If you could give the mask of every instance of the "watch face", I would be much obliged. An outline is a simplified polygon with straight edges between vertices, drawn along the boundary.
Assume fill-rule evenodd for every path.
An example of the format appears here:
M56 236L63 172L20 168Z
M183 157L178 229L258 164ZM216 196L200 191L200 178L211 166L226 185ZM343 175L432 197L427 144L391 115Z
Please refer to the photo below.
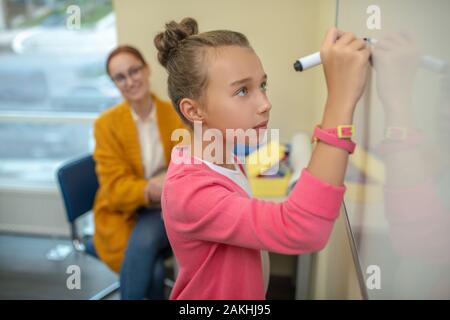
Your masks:
M337 134L339 138L352 138L354 133L354 126L352 125L342 125L337 127Z
M407 136L407 129L403 127L388 127L386 131L386 135L385 135L387 139L396 140L405 140Z

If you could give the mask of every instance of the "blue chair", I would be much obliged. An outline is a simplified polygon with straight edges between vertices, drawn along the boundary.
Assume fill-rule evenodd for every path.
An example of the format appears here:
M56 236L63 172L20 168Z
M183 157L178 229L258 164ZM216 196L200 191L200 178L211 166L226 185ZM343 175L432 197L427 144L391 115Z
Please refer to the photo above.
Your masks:
M92 237L82 236L77 228L76 221L82 216L92 210L99 185L95 169L95 162L91 154L69 162L58 169L57 176L65 207L67 217L71 230L71 238L74 249L78 252L82 252L92 256L98 258L93 244ZM91 300L98 300L103 298L120 288L119 282L117 282L95 295ZM173 280L166 278L164 282L166 287L170 290L174 284ZM164 254L165 259L171 257L173 252L169 249Z
M95 170L95 163L91 154L69 162L58 169L57 174L59 185L66 211L66 216L70 226L72 244L75 251L85 253L93 257L98 258L93 243L91 235L88 237L81 235L77 227L76 221L85 214L92 210L95 200L95 196L99 186ZM92 300L99 300L104 298L120 288L118 280L89 299Z

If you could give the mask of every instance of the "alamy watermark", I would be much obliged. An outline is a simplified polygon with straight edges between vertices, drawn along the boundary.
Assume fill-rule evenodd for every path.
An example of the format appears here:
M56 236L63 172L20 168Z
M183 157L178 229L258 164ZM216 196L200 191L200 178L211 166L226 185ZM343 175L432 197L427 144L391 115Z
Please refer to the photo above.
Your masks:
M66 270L66 273L70 275L66 278L66 285L67 289L72 290L77 289L75 290L80 290L81 288L81 270L79 266L77 265L69 265Z
M379 6L377 5L369 5L366 10L366 13L370 15L369 16L366 21L366 25L369 30L380 30L381 28L381 10Z
M270 165L270 170L259 173L262 175L270 175L277 171L279 167L280 141L279 136L279 129L231 129L225 129L225 137L221 130L215 129L209 129L203 130L201 122L195 122L193 131L181 128L173 131L170 139L174 142L181 142L182 145L189 145L194 150L183 148L172 155L171 161L177 164L199 164L203 162L199 159L207 160L216 164L236 164L236 159L230 156L236 150L240 148L255 148L259 147L258 151L252 156L238 159L243 164L247 163L253 165ZM195 156L192 155L192 150Z
M377 289L377 290L381 289L381 268L377 265L369 265L366 269L366 274L368 274L368 276L366 280L366 287L370 290L372 290Z
M80 30L81 28L81 8L77 5L71 5L67 7L66 14L68 15L66 21L66 28L70 30Z

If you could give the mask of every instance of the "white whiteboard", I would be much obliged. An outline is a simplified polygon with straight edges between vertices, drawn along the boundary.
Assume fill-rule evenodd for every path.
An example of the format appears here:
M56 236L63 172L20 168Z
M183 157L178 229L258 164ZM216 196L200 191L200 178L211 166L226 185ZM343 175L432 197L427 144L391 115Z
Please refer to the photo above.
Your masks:
M338 0L337 5L337 25L339 29L352 32L361 37L369 37L379 41L373 46L372 66L367 90L358 105L355 117L357 152L352 156L346 178L347 192L345 198L345 206L354 247L357 266L365 299L450 299L450 79L449 69L450 53L450 0L380 0L376 1L358 0Z

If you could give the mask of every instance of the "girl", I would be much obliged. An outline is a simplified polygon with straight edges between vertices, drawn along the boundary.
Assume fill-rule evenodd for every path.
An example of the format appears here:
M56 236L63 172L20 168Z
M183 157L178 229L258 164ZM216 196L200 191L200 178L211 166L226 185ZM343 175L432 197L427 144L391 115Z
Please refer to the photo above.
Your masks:
M362 39L357 39L352 33L344 33L333 28L328 31L321 50L321 54L327 82L328 96L321 126L314 130L319 139L307 168L302 171L301 177L285 202L275 203L252 198L249 185L240 166L226 162L233 156L225 151L221 162L204 156L194 145L199 144L205 149L211 142L194 135L194 144L174 148L162 195L163 217L169 240L179 265L179 273L170 299L265 299L269 270L267 257L264 250L285 254L299 254L320 250L326 245L335 220L338 216L345 189L343 183L348 157L355 146L351 141L339 138L335 132L338 125L351 125L355 106L363 91L370 53ZM267 78L260 61L245 36L237 32L222 30L200 33L195 20L186 17L179 23L172 21L166 25L166 30L158 34L154 40L160 63L168 70L168 89L173 105L187 124L201 123L203 133L209 129L219 130L226 137L225 129L258 129L267 127L271 105L266 95ZM188 161L173 161L174 153ZM224 139L225 144L235 142Z

